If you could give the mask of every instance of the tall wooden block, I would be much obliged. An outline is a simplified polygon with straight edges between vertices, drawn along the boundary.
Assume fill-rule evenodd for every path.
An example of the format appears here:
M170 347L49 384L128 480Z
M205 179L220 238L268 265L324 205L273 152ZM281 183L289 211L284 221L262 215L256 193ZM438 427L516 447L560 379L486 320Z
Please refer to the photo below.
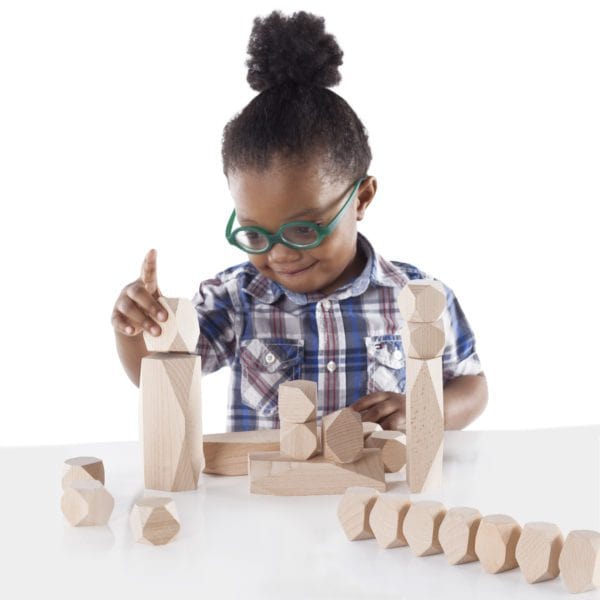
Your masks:
M195 353L200 333L197 313L191 301L185 298L171 298L159 297L158 301L164 308L168 316L167 320L163 322L158 322L161 332L159 336L155 336L144 330L143 337L148 352L174 352Z
M442 283L436 280L430 279L415 279L409 281L403 288L400 293L398 298L400 311L404 320L412 322L434 322L440 318L446 307L446 297L444 288Z
M439 533L439 541L449 563L455 565L476 561L478 560L475 550L475 543L477 532L482 515L477 509L469 507L453 507L448 510L440 526Z
M339 463L352 463L361 455L364 445L363 429L361 417L359 413L350 408L344 408L326 415L322 419L322 447L324 457Z
M379 495L370 513L369 522L374 535L379 546L383 548L392 548L402 546L406 546L408 542L404 536L403 529L404 520L411 504L408 496L397 494L386 494L384 495Z
M556 578L559 573L559 558L563 545L563 537L559 528L554 523L536 522L531 522L524 525L515 552L516 559L522 573L528 583L535 583Z
M101 459L94 457L75 457L65 460L63 465L61 485L64 490L74 481L81 480L98 480L101 484L105 484L105 472L103 463Z
M318 450L317 425L316 421L312 421L300 423L281 421L280 424L281 428L280 447L280 454L300 460L307 460L316 454Z
M73 481L64 491L61 501L61 509L68 522L73 526L85 526L106 525L114 508L114 500L112 496L98 480L92 479Z
M400 471L406 464L406 435L402 432L389 430L383 431L376 431L367 437L364 443L365 447L370 448L376 447L382 449L382 458L386 474Z
M411 504L405 517L403 525L403 533L413 553L417 556L426 556L443 552L439 540L439 529L447 511L441 502L433 501L416 501Z
M281 384L278 389L278 405L279 417L281 422L298 423L304 423L309 421L316 420L317 398L317 386L316 382L308 380L293 380Z
M369 539L373 538L373 533L369 521L371 511L380 493L375 488L361 487L349 487L346 490L338 506L337 512L338 518L347 537L351 541Z
M148 355L142 359L140 385L140 439L143 445L144 475L145 487L158 490L175 491L193 490L197 488L199 475L204 466L202 431L201 386L201 359L199 355L158 353Z
M516 548L521 532L521 527L511 516L500 514L483 516L480 522L475 541L475 551L484 570L488 573L495 574L518 567L515 554Z
M592 590L600 586L600 533L592 530L573 530L567 535L559 559L559 567L562 581L570 593L578 593Z

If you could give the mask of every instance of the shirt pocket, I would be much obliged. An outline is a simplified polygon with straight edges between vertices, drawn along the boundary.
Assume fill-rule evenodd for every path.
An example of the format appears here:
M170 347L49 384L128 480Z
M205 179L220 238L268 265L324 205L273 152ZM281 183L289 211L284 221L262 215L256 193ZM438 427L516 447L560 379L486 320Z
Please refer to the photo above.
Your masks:
M277 338L257 338L241 342L240 353L241 375L241 403L255 410L259 416L272 417L278 413L278 386L286 381L301 378L304 344L304 340L297 340Z
M385 391L399 393L404 393L405 385L405 358L401 335L390 335L370 336L364 338L367 352L367 393Z

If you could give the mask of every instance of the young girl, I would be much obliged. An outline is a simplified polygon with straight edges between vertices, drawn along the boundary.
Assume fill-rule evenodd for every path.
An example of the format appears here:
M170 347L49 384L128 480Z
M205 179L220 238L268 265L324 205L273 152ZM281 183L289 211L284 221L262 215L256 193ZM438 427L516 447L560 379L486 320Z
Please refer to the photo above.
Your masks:
M324 19L302 11L286 17L276 10L264 19L255 18L248 49L248 82L259 94L225 126L222 147L223 169L235 204L226 229L226 240L247 254L248 261L228 268L200 284L194 296L201 332L197 347L204 375L228 365L232 370L228 410L228 431L278 427L277 386L289 379L311 379L318 383L318 417L348 405L360 412L364 421L377 421L385 429L405 429L405 361L401 335L403 321L398 308L398 294L409 279L434 278L410 264L383 259L357 227L375 196L378 182L368 172L371 156L366 129L347 102L328 88L339 83L342 52L333 36L324 31ZM464 428L483 411L487 402L487 385L475 347L474 335L452 290L444 285L447 299L446 323L447 341L443 356L445 428ZM157 336L166 317L159 302L155 250L148 251L139 278L122 289L111 314L119 355L129 377L139 386L140 362L147 353L142 334L143 329Z

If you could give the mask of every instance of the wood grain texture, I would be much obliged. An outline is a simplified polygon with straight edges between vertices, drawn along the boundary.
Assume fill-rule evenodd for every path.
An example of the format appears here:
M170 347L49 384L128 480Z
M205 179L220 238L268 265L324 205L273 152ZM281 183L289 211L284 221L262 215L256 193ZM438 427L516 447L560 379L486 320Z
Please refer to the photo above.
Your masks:
M164 308L168 316L167 320L162 322L158 321L161 332L159 336L155 336L144 330L143 337L148 352L172 352L195 353L200 333L197 313L191 301L185 298L171 298L159 297L158 301Z
M344 408L324 416L321 423L322 437L322 449L324 457L339 463L352 463L360 456L364 447L364 438L362 421L359 413L350 408Z
M311 421L299 423L280 421L281 426L280 449L281 454L299 460L306 460L316 455L318 450L317 425L316 421Z
M114 508L114 500L112 496L98 480L92 479L74 481L65 489L61 499L61 509L68 522L73 526L89 526L106 525Z
M377 542L380 547L385 549L403 546L408 544L403 532L403 528L404 520L411 504L409 497L407 495L395 494L386 494L384 495L379 495L370 513L369 521L371 529Z
M600 533L592 530L573 530L567 535L559 559L559 567L562 581L569 592L578 593L593 590L600 586Z
M338 505L337 512L338 519L349 541L353 541L369 539L374 537L370 524L370 513L379 495L378 490L376 488L355 486L347 488L343 496Z
M564 542L562 534L558 526L552 523L540 522L529 522L524 525L516 547L515 556L519 567L526 581L531 584L556 578L559 573L559 558Z
M476 536L475 551L483 568L487 573L494 574L515 568L518 566L515 554L516 547L521 533L521 527L511 516L501 514L482 516Z
M61 485L64 491L73 481L90 479L99 481L103 486L105 483L105 472L103 463L101 459L94 457L76 457L65 460L63 464Z
M297 423L298 424L316 420L317 398L317 386L316 382L309 380L293 380L281 384L278 389L278 404L279 418L281 422Z
M400 431L387 430L383 431L375 431L365 439L365 447L370 448L376 447L381 449L385 472L388 473L399 472L406 464L406 434Z
M154 545L163 545L170 542L180 530L180 522L175 503L172 498L159 496L141 498L135 502L130 514L129 520L133 536L136 542Z
M421 500L413 502L408 510L403 523L403 533L413 553L417 556L425 556L440 553L443 551L439 541L439 529L447 511L441 502Z
M402 289L398 297L399 307L402 316L405 321L416 322L426 322L430 323L436 321L440 318L446 307L446 297L443 284L439 281L432 279L416 279L408 281Z
M482 515L477 509L469 507L453 507L448 510L440 526L438 538L439 537L440 544L449 563L455 565L476 561L478 560L475 550L475 541L477 532Z

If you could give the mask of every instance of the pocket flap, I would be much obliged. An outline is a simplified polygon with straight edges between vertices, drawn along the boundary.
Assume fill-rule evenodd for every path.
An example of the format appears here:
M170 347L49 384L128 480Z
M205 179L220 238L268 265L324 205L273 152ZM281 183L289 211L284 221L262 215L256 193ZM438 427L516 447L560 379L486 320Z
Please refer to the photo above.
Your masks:
M385 335L381 336L364 337L368 356L381 364L394 369L399 369L403 367L405 363L403 344L400 335Z
M302 359L302 341L296 340L280 340L274 341L271 337L268 342L256 338L249 341L240 348L240 359L244 366L250 369L255 369L272 373L297 365Z

